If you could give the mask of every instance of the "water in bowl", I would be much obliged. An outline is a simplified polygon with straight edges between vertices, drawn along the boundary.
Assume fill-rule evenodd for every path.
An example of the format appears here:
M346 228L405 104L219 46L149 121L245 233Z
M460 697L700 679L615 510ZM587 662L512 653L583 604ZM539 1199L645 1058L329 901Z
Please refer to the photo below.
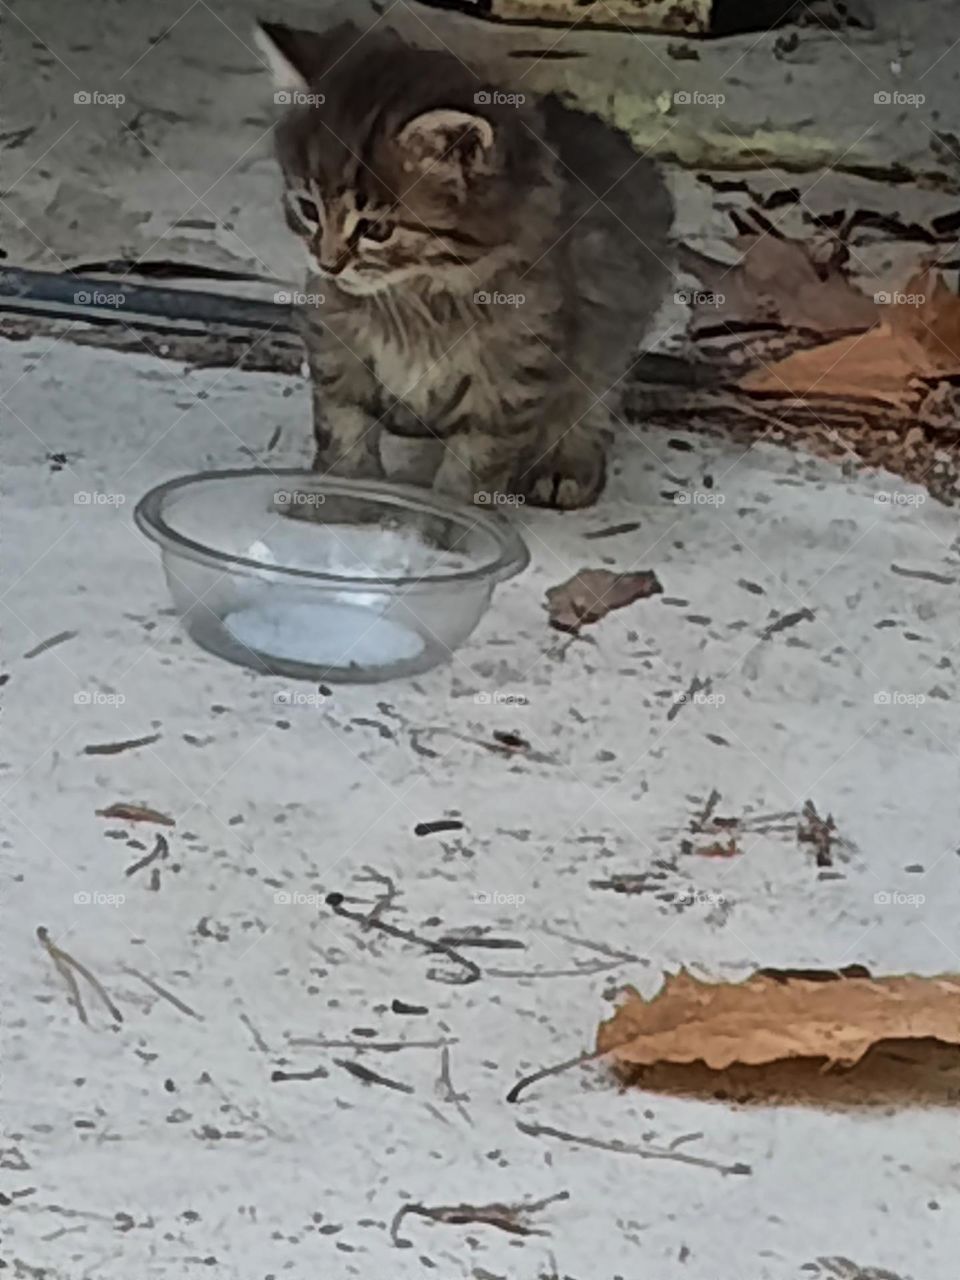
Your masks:
M425 651L425 641L414 630L369 608L341 601L281 600L273 604L267 598L261 603L249 604L227 614L221 621L231 638L248 650L286 662L308 664L324 668L387 667L418 658Z

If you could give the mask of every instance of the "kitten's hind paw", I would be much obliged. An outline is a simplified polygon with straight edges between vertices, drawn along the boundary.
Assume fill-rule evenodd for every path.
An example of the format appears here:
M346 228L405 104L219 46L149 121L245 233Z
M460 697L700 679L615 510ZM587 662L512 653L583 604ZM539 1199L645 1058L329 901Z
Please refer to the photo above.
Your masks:
M602 493L606 478L606 452L602 441L595 436L588 436L574 430L559 439L542 458L536 461L522 478L525 495L530 504L562 510L572 510L592 505Z

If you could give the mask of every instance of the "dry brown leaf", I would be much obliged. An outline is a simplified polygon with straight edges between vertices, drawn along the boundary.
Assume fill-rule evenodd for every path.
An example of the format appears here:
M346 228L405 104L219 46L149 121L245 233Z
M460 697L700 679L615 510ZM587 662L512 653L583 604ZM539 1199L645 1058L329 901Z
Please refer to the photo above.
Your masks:
M903 291L905 298L924 299L915 305L906 304L894 306L891 311L890 322L894 332L904 339L912 338L920 344L926 355L931 373L956 373L960 368L960 299L931 268L920 273L910 280Z
M930 271L912 279L903 292L904 299L924 299L920 302L905 301L889 306L882 322L866 332L800 351L748 373L739 383L744 390L794 396L811 395L868 396L898 405L915 393L913 379L960 372L960 300Z
M605 569L592 569L584 568L566 582L548 589L546 594L550 624L561 631L577 632L581 626L598 621L612 610L626 606L638 600L662 593L663 588L654 571L615 573Z
M174 819L144 804L121 802L116 802L105 808L95 810L97 816L134 822L140 822L153 823L166 826L175 826Z
M705 846L693 847L692 852L701 856L713 858L727 858L738 856L741 852L735 837L730 837L726 843L715 841Z
M826 333L868 329L877 322L878 304L858 290L835 263L817 261L815 248L807 242L767 235L739 236L732 244L743 255L733 266L710 259L683 245L678 253L681 266L699 278L712 299L697 307L698 316L706 321L715 316L716 322L772 322L788 328L811 329Z
M647 1002L632 988L627 988L616 1014L599 1026L596 1048L622 1067L701 1063L716 1071L737 1065L760 1065L792 1059L825 1059L828 1064L853 1065L881 1041L934 1039L951 1046L960 1046L960 975L944 975L929 978L908 975L873 978L832 973L803 976L764 971L739 984L702 982L684 970L667 978L659 993Z

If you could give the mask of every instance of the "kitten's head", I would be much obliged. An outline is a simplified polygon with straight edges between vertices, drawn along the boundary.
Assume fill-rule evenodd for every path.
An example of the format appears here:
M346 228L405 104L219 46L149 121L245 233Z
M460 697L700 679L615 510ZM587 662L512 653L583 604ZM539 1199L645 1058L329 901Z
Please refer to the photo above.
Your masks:
M277 129L277 150L285 181L284 205L288 226L303 240L312 268L350 294L373 294L424 274L440 285L475 287L483 263L514 238L524 192L541 181L543 151L523 127L517 106L485 102L484 82L452 55L407 47L394 38L366 34L348 24L323 35L262 23L256 37L273 73L276 100L288 108Z

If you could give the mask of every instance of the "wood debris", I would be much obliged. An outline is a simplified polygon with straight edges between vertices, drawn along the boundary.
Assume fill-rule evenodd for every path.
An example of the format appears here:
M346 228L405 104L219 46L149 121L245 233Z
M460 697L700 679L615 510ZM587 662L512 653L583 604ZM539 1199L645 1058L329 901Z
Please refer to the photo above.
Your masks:
M624 607L638 600L662 593L663 588L654 571L615 573L605 569L584 568L562 584L549 588L546 593L550 625L559 630L575 633L583 626L600 620L610 611Z
M143 803L131 802L115 802L105 808L95 810L96 815L106 818L135 822L153 823L166 826L175 826L175 819Z
M405 1217L415 1215L432 1221L454 1225L480 1224L494 1227L509 1234L521 1236L542 1235L546 1233L527 1222L530 1215L540 1211L550 1204L569 1199L569 1192L563 1191L537 1201L529 1201L512 1204L495 1203L482 1205L461 1204L449 1206L428 1206L420 1204L406 1204L396 1214L391 1225L391 1237L394 1244L400 1247L412 1247L412 1242L399 1237L399 1228Z

